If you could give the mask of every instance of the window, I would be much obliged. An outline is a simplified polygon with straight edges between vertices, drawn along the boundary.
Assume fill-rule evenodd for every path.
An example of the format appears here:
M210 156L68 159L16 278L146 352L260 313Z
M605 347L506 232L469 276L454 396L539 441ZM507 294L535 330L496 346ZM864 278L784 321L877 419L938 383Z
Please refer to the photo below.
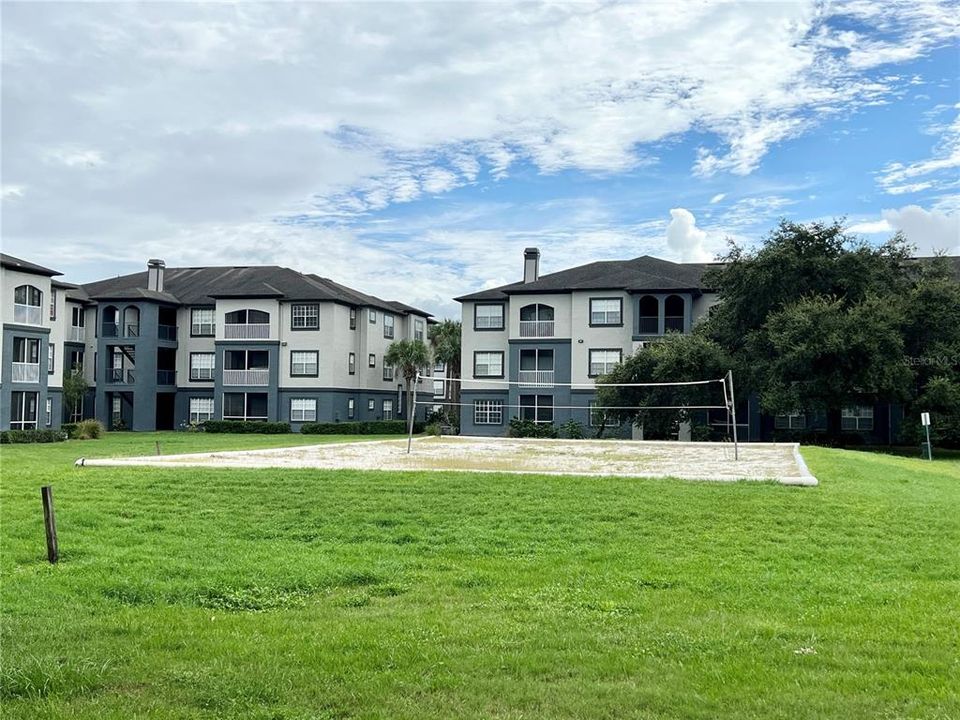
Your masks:
M122 420L122 408L121 397L113 393L111 401L111 408L112 424L116 424Z
M71 350L69 354L69 364L68 366L71 371L81 371L83 366L84 358L84 350Z
M40 307L42 300L42 292L37 288L30 285L22 285L15 288L14 297L14 303L35 307Z
M48 343L48 360L47 364L48 372L50 375L54 374L55 368L55 345L52 343Z
M552 396L546 395L521 395L519 399L522 420L531 420L536 423L553 423L553 400Z
M504 355L503 351L476 351L474 354L474 377L491 377L502 378L504 375L503 365Z
M422 342L425 338L424 333L425 328L423 319L414 319L414 339Z
M348 373L353 376L356 372L356 355L353 351L348 354Z
M841 426L842 430L861 431L873 431L874 417L873 407L866 405L855 405L842 407Z
M49 317L50 320L56 320L56 310L57 300L58 294L56 289L52 287L50 294Z
M319 329L319 305L315 304L293 304L291 310L291 329L297 330L314 329Z
M47 398L45 402L45 424L48 428L52 426L52 418L53 414L52 407L52 399Z
M394 378L394 370L393 366L388 365L384 362L383 368L382 379L386 381L392 381Z
M13 344L13 362L31 364L39 364L40 340L35 338L14 337Z
M357 321L357 308L349 308L349 329L354 330L356 329Z
M622 298L590 298L590 326L618 326L622 325Z
M671 295L666 298L664 305L664 332L683 332L685 328L685 303L683 298L677 295Z
M318 375L318 351L291 351L291 359L290 376L312 376L314 377Z
M269 313L264 311L253 309L243 309L229 312L225 314L225 322L228 324L265 324L269 323Z
M388 400L382 400L382 419L386 421L393 419L393 410L394 404L392 399Z
M795 430L802 430L806 428L806 415L801 412L795 412L793 413L779 414L775 416L774 424L776 429Z
M291 422L312 422L316 420L316 398L292 398L291 405L290 418Z
M15 391L11 393L11 405L10 428L14 430L37 429L38 392L29 392Z
M368 402L367 406L369 412L374 412L375 410L375 400L373 399L369 399Z
M208 381L214 379L215 361L215 353L190 353L189 363L190 377L190 381Z
M376 366L376 355L372 353L368 355L368 367L373 368L377 367Z
M640 298L638 305L638 334L645 335L656 335L660 334L659 327L659 300L653 296L647 295Z
M30 285L22 285L15 288L14 293L14 323L37 325L42 325L42 292L37 288Z
M211 397L191 397L189 400L189 422L192 424L198 424L214 418L214 399Z
M617 364L622 360L622 349L591 349L589 352L589 377L595 377L606 374L612 371Z
M377 315L376 310L370 309L368 312L369 324L376 324L377 320Z
M394 337L395 316L385 313L383 316L383 337L389 339L393 339Z
M84 327L85 323L85 315L83 307L73 307L71 313L71 323L73 327Z
M215 310L212 308L191 308L191 336L200 337L214 336L215 332Z
M84 409L84 399L82 396L75 407L70 408L69 415L69 422L79 422L83 419Z
M445 382L438 380L433 380L433 392L434 396L445 396Z
M441 361L436 361L434 365L434 374L441 374L445 373L446 368L444 363Z
M501 425L503 422L503 400L476 400L474 403L474 423L477 425Z
M474 310L474 330L504 330L504 304L476 304Z
M347 419L355 419L355 398L348 398L347 405Z
M223 420L264 421L268 419L268 397L266 393L223 393Z

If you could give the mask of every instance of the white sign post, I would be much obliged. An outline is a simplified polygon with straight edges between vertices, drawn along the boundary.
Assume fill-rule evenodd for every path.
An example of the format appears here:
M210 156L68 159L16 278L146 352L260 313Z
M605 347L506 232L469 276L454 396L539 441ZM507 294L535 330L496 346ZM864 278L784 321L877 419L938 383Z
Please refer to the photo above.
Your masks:
M921 423L926 431L926 440L925 447L927 458L928 460L932 460L932 446L930 440L930 414L924 411L921 415Z

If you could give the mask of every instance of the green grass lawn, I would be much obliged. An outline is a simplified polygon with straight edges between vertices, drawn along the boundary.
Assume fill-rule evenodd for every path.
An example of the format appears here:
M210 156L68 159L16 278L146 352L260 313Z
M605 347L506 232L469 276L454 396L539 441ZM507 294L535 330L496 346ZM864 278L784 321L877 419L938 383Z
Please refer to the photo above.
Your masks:
M291 436L208 436L185 434L113 434L101 441L1 448L0 531L2 542L2 661L0 697L4 718L612 718L960 718L960 462L811 448L803 452L821 486L802 489L765 483L714 484L661 480L456 474L71 467L75 457L153 453L158 439L164 452L270 446L339 439ZM45 562L39 486L54 483L62 560L57 567Z

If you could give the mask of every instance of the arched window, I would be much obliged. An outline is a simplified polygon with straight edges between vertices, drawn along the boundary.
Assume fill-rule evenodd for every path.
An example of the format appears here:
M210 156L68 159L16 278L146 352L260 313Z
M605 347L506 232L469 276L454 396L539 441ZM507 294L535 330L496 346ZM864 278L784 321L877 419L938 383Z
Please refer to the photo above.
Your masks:
M15 288L14 293L14 322L19 323L37 325L42 324L42 316L40 308L42 303L42 292L37 288L31 285L22 285Z
M110 305L104 308L102 312L102 319L101 334L105 337L115 337L120 335L120 323L121 319L119 309L115 306Z
M664 314L664 327L665 331L684 332L685 326L685 301L681 296L675 295L670 295L665 299Z
M123 325L122 330L125 337L139 337L140 311L136 306L129 306L124 309L123 316Z
M639 319L638 330L638 334L643 335L654 335L659 334L659 301L655 296L646 295L639 298L638 309L638 315Z
M224 337L228 339L266 339L270 337L270 313L254 309L243 309L225 313Z
M553 307L545 304L533 303L520 308L520 337L554 337L554 326L555 312Z

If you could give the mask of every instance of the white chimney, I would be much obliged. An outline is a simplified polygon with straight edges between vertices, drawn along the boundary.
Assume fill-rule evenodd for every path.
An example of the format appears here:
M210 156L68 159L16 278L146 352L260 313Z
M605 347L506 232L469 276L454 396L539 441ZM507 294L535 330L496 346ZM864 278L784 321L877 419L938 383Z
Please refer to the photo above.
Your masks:
M160 259L150 259L147 264L148 268L148 276L147 281L149 290L154 291L162 292L164 288L164 274L165 262Z
M538 248L527 248L524 252L524 283L528 283L535 282L539 277L539 264L540 252Z

